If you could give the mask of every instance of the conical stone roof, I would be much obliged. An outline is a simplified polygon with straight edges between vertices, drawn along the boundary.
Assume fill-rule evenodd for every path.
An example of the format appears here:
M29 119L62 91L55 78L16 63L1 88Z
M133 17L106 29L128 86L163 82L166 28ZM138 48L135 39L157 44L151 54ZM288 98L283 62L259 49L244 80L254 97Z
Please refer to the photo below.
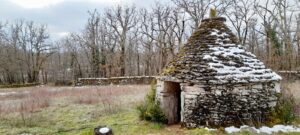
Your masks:
M266 68L266 66L251 53L246 51L243 47L237 43L236 37L228 27L224 23L227 19L220 17L215 18L211 18L203 20L200 26L192 35L176 56L166 67L163 71L162 76L160 79L166 81L173 81L182 83L197 84L213 84L236 83L245 83L266 82L277 81L281 80L281 77L270 69Z

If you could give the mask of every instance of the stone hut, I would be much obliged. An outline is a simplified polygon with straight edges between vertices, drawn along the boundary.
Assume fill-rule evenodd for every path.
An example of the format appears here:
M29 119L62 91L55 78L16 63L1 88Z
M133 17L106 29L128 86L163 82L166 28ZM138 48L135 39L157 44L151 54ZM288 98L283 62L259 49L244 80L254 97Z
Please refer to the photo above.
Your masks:
M252 124L256 122L263 123L267 121L267 117L272 109L276 104L277 100L277 96L280 91L280 83L281 77L270 69L266 68L266 66L251 53L246 51L243 47L237 43L236 37L229 28L225 25L226 19L221 17L216 17L203 20L200 26L195 31L173 60L165 67L161 76L157 78L157 87L156 98L168 119L168 124L180 123L184 126L192 128L194 127L209 126L213 127L234 125L238 126L244 124Z

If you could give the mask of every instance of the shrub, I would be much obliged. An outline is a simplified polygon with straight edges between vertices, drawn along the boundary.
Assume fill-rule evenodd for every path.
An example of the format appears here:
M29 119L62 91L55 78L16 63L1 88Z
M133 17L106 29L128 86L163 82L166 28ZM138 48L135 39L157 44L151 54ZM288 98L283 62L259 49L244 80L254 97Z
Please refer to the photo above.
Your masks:
M165 115L160 107L160 106L159 102L155 101L155 94L156 92L155 85L153 82L151 85L151 90L147 95L145 99L145 102L137 107L137 111L138 109L140 119L150 121L161 123L166 123L167 121L167 119Z
M295 122L296 117L295 110L294 112L296 105L293 96L286 96L288 97L281 96L279 99L279 100L272 113L271 114L271 122L274 124L291 124L294 120Z

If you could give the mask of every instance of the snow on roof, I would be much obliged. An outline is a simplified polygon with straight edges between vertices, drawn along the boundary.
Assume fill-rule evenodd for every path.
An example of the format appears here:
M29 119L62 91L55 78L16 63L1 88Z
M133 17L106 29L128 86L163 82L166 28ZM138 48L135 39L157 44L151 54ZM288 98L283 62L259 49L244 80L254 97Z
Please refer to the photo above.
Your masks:
M264 82L275 81L281 80L281 77L270 69L266 68L263 62L257 59L255 55L251 53L246 51L243 47L236 42L236 37L228 28L224 23L222 19L211 19L209 20L205 20L190 38L188 42L177 55L175 59L168 65L164 71L163 75L162 80L172 77L183 82L198 83L202 82L211 83L221 84L230 82L235 83Z

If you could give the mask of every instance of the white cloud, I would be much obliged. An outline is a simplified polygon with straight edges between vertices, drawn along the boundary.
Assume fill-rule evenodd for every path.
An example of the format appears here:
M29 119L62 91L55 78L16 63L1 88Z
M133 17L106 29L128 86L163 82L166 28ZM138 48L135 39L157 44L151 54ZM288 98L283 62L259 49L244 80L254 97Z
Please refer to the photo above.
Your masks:
M93 3L108 4L112 4L110 5L116 4L132 2L132 0L8 0L11 2L17 5L22 7L23 8L32 9L43 8L58 4L60 3L69 1L70 2L80 2Z
M55 39L60 39L66 37L70 35L70 32L50 32L51 34L51 38L57 40Z
M57 4L62 2L65 0L10 0L11 2L20 6L24 8L42 8Z
M85 1L92 2L105 3L111 4L120 3L125 0L87 0Z
M109 5L124 4L129 4L134 2L134 0L79 0L77 1L82 1L92 3L105 4Z

